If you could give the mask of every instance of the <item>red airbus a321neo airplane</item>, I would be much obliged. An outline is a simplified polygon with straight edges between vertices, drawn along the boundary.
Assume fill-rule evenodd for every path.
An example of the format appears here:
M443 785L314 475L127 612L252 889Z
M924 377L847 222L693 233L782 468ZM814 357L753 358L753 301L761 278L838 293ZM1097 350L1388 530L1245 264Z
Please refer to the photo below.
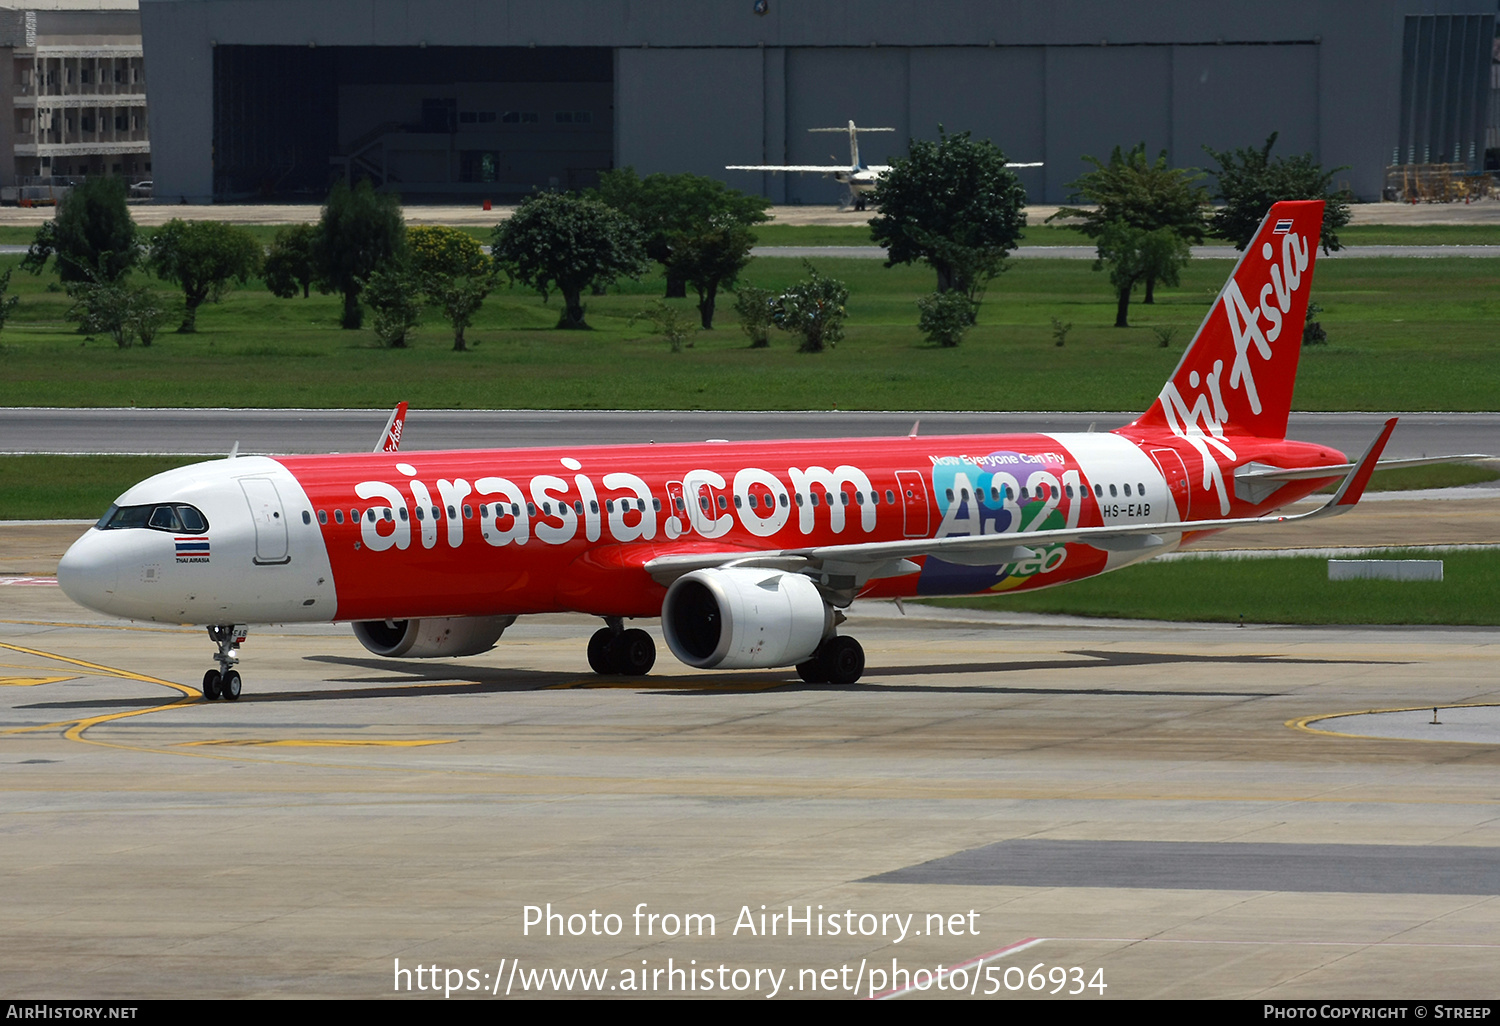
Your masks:
M625 619L660 617L667 644L680 661L703 669L795 666L803 680L852 684L865 669L862 647L838 630L853 599L1026 591L1087 578L1168 552L1218 529L1339 514L1356 504L1396 423L1392 418L1356 464L1334 449L1285 438L1324 204L1307 201L1276 203L1236 266L1179 365L1148 411L1126 427L1109 433L996 435L398 453L400 409L380 450L370 454L219 459L157 475L128 490L60 561L58 580L69 597L95 610L133 619L208 625L219 663L202 680L205 699L239 697L238 649L250 623L349 621L363 646L382 657L466 656L489 650L520 614L571 611L604 618L588 645L588 664L601 674L645 675L655 662L655 642ZM1325 506L1298 517L1273 512L1339 478L1343 482Z

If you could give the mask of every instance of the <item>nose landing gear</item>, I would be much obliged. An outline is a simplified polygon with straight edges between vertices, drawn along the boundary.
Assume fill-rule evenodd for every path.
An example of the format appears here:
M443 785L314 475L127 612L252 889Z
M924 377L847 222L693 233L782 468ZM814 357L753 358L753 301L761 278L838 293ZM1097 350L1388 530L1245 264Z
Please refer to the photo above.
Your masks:
M237 645L244 644L248 631L247 625L211 625L206 628L217 649L215 658L219 665L219 669L211 669L205 673L202 686L203 697L210 701L222 698L228 701L235 701L240 697L242 682L240 674L232 668L239 660Z

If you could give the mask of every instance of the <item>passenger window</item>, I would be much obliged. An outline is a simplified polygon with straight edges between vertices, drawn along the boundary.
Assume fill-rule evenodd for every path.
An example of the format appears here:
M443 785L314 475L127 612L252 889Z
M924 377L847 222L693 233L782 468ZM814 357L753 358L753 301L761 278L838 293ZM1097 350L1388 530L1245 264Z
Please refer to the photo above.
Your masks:
M653 498L653 509L658 512L662 511L661 510L661 503L659 498Z
M727 508L727 500L725 496L719 495L717 499L718 509L723 510Z
M1103 497L1103 485L1095 483L1094 488L1094 492L1096 497Z
M1132 493L1130 484L1127 483L1123 485L1125 497L1130 497Z
M311 512L304 510L302 513L302 520L305 525L310 525L312 521Z
M463 510L464 519L473 519L473 511L472 506L465 504Z
M340 525L344 523L344 515L342 509L335 509L334 516L335 523Z
M1109 488L1109 492L1111 497L1117 497L1117 490L1116 485L1110 483Z
M326 511L322 510L318 510L318 518L320 525L327 525L328 521L328 517Z
M894 504L895 496L893 490L886 490L886 500L887 504Z

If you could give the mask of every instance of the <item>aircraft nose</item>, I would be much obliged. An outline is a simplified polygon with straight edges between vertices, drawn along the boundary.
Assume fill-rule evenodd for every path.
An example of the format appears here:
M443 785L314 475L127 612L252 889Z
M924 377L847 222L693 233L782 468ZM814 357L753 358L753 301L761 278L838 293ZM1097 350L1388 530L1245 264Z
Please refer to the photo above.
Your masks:
M105 532L92 529L70 547L60 561L57 574L60 587L69 598L83 606L102 612L111 612L118 582L118 558Z

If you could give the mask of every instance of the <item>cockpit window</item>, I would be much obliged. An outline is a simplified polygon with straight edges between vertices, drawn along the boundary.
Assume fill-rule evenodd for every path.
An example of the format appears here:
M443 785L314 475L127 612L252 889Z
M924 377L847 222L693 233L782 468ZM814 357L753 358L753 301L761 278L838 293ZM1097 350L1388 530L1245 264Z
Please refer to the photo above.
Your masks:
M153 504L125 507L111 506L96 525L99 530L109 530L139 528L150 528L180 534L202 534L208 531L209 525L202 513L194 507L184 504Z

